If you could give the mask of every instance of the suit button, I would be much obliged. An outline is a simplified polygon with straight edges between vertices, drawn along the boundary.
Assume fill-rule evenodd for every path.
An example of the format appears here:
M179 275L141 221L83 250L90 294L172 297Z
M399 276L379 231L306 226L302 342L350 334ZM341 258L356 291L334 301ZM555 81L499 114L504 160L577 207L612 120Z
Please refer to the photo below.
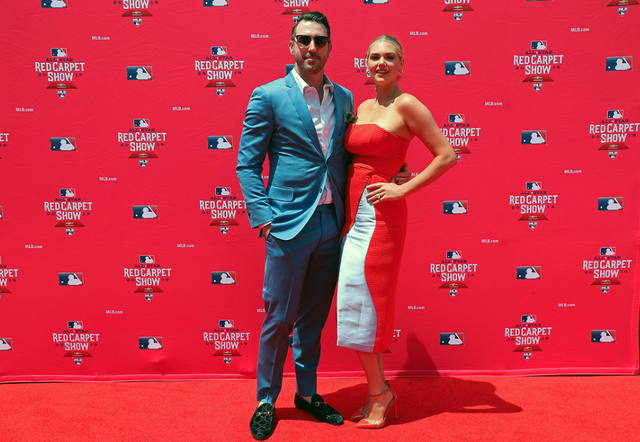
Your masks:
M323 192L323 188L320 188L319 191L319 193L322 193Z

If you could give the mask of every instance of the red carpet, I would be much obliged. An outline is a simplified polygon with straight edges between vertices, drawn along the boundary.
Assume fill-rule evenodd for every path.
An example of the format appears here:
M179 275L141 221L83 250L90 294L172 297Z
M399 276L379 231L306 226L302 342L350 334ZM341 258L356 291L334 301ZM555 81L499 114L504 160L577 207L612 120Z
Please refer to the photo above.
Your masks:
M458 441L632 441L640 438L640 376L584 376L578 377L425 378L392 379L391 383L398 394L399 421L381 430L356 430L352 421L336 427L315 422L311 416L293 407L293 380L287 380L277 405L277 425L270 441ZM4 442L17 441L227 441L250 441L248 422L255 406L253 401L255 381L195 381L177 382L0 384L0 440ZM347 417L364 401L365 383L358 379L320 380L320 392L327 401Z

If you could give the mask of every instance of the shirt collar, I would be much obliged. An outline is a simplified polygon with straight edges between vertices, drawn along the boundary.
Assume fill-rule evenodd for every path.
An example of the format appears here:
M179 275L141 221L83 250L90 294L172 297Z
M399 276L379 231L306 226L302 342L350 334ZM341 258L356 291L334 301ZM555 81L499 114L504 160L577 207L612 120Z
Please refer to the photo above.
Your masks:
M305 88L311 88L293 67L292 74L294 78L302 93L304 94ZM334 88L334 84L330 81L326 74L323 77L323 86L324 90L329 89L332 93Z

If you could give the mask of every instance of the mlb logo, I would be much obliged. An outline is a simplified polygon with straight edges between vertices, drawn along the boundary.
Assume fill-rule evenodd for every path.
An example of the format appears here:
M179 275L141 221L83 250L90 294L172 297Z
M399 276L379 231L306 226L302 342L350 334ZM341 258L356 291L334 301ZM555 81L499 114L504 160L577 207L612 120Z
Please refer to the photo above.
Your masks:
M229 136L208 136L208 149L215 150L232 149L233 145L233 136L227 135Z
M598 199L598 211L619 211L623 210L624 202L624 197L603 197Z
M59 285L64 286L84 286L84 277L83 273L79 272L62 272L58 274Z
M624 110L620 109L617 109L613 110L608 110L607 113L607 119L619 119L624 118Z
M214 46L212 47L211 48L211 55L216 56L227 55L228 51L226 46Z
M134 127L139 128L143 128L150 127L150 120L145 118L140 118L142 119L134 119L133 122Z
M606 295L607 294L608 294L611 288L610 286L601 286L601 292Z
M63 99L67 96L67 91L65 90L58 90L57 93L60 98Z
M447 251L446 254L446 258L449 259L460 259L462 258L462 254L461 251L460 251L454 250L456 251Z
M78 366L82 364L83 360L82 358L74 358L74 364Z
M448 117L448 121L451 123L463 123L465 120L465 114L449 114Z
M532 356L532 353L530 352L525 352L524 351L523 356L525 360L529 360Z
M70 329L82 329L84 328L83 321L68 321L67 324L67 328Z
M612 150L608 152L608 155L611 160L616 159L618 155L618 151L617 151Z
M535 280L541 278L541 266L518 266L517 269L517 280Z
M13 349L12 338L8 337L4 337L6 338L0 338L0 351L10 351Z
M226 364L230 364L232 360L232 358L230 357L223 357L223 362Z
M461 12L454 12L453 15L454 20L459 21L461 21L462 17L463 17L463 13Z
M75 137L51 137L50 140L51 151L77 151L76 139Z
M536 130L534 131L521 131L521 144L525 145L528 144L547 144L547 130Z
M450 289L449 291L449 295L452 297L456 297L456 296L458 293L458 289Z
M59 193L60 197L74 197L77 195L76 190L75 188L61 188L63 189L59 189Z
M154 263L156 262L156 258L155 255L139 255L139 262L142 264L147 264Z
M533 87L536 92L540 91L542 89L543 85L543 83L533 83Z
M51 51L51 57L67 57L68 55L68 53L67 48L52 48Z
M616 330L591 330L591 342L596 343L612 343L616 342Z
M445 64L445 75L450 76L459 76L470 75L471 65L470 61L446 61Z
M146 167L148 164L148 160L146 159L141 159L139 160L139 164L142 168L146 168Z
M388 4L390 0L363 0L364 4Z
M440 345L446 345L455 346L464 345L464 333L440 333Z
M521 323L536 323L537 321L537 315L521 315Z
M526 185L526 190L530 191L537 190L541 190L542 188L542 183L540 182L527 182Z
M231 194L231 190L230 187L216 187L215 190L215 194L218 196L222 196L229 195Z
M153 293L145 293L145 298L148 302L152 301L154 297Z
M158 350L163 349L163 337L139 337L139 348L143 350Z
M534 50L543 50L548 48L547 42L546 40L542 40L540 41L532 41L531 44L531 49Z
M151 66L127 66L127 79L135 81L144 81L153 79L153 72Z
M616 250L618 250L614 247L601 247L600 250L600 255L603 256L615 256L616 254Z
M75 232L75 229L73 228L67 228L66 227L65 232L68 236L72 236Z
M618 10L618 14L623 17L625 16L628 11L628 7L619 7Z
M42 9L43 8L67 8L67 4L69 0L41 0Z
M606 71L623 71L632 70L633 66L633 56L622 56L620 57L606 57Z
M459 200L455 201L443 201L443 214L464 214L468 213L468 201Z
M131 19L133 23L136 27L139 27L142 22L143 19L140 17L135 17Z
M533 230L537 227L538 223L537 221L530 221L528 224L529 228L532 230Z
M229 271L227 272L212 272L211 276L212 280L212 284L217 285L232 285L236 284L237 279L237 275L235 271Z
M133 219L158 219L158 206L154 205L137 205L133 207Z
M234 321L232 320L226 319L224 320L219 320L219 328L233 328L234 326Z
M203 6L208 7L225 7L229 5L227 0L203 0Z

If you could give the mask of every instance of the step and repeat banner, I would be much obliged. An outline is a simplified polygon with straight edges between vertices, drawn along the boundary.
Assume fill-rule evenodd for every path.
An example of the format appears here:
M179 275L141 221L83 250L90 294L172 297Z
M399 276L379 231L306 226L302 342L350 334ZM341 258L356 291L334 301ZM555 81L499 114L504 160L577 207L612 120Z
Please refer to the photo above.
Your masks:
M636 0L154 0L22 0L3 4L0 88L0 382L68 380L202 379L255 377L259 335L264 314L262 291L264 243L250 227L234 168L245 109L253 88L282 76L293 59L287 46L296 16L308 10L323 10L331 21L333 50L326 71L331 80L352 89L357 104L375 94L365 74L365 55L370 40L383 33L393 34L404 44L405 64L401 87L426 103L458 154L459 164L432 186L409 198L409 232L401 269L394 342L384 360L390 376L567 374L638 374L638 256L640 172L640 3ZM323 376L359 376L361 367L352 351L336 347L334 314L325 328L320 369ZM414 139L408 155L409 168L416 174L431 161L427 148Z

